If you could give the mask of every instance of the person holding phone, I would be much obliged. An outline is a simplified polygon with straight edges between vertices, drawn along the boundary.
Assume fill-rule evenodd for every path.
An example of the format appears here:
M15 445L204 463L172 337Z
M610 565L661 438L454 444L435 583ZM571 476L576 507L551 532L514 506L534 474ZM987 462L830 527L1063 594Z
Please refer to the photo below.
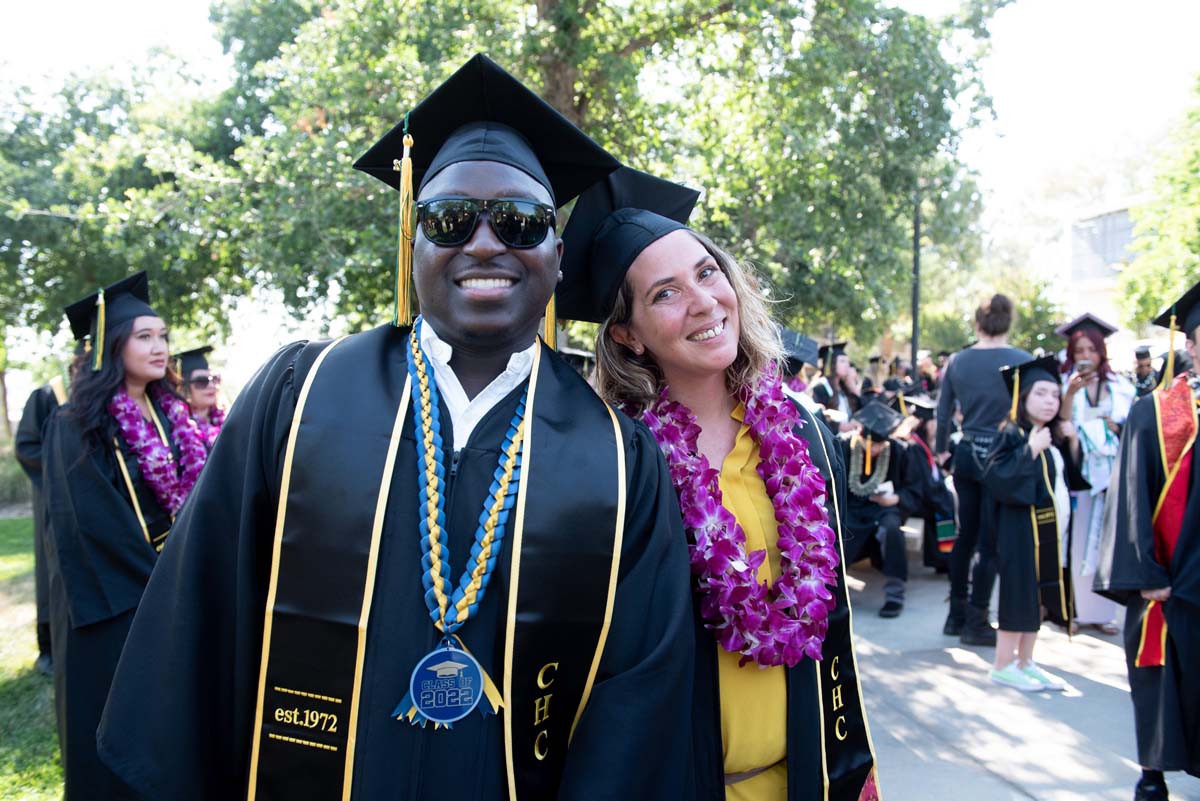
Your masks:
M1127 418L1134 399L1134 390L1128 381L1110 368L1105 340L1118 329L1090 314L1085 314L1057 329L1056 333L1067 339L1067 358L1061 369L1063 374L1063 398L1058 418L1073 423L1079 435L1083 476L1091 488L1074 492L1075 506L1071 521L1069 544L1070 583L1073 590L1074 609L1071 627L1088 626L1110 636L1118 633L1116 604L1091 591L1099 557L1101 530L1107 491L1116 462L1121 429Z

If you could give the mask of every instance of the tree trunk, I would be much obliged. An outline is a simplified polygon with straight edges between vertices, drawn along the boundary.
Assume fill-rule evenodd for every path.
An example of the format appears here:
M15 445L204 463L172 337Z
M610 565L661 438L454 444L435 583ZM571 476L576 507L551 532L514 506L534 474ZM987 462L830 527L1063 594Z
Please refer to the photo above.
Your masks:
M0 414L3 420L3 431L6 442L12 440L13 434L9 415L8 398L6 382L6 369L0 366Z

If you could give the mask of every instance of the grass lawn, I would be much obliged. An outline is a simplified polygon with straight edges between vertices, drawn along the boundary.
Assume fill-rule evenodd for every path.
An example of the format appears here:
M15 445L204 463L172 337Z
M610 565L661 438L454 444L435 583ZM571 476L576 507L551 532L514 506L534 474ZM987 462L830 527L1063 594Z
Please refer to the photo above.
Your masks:
M62 778L55 726L52 681L34 671L33 664L37 654L35 627L34 568L31 518L0 519L0 801L50 801L61 797Z

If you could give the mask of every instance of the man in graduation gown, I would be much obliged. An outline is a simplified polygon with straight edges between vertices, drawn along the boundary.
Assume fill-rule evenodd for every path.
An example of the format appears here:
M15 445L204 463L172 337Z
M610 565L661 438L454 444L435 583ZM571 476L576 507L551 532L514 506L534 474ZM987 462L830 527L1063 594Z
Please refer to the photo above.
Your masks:
M1200 464L1195 445L1200 399L1200 375L1192 367L1135 403L1124 428L1120 449L1118 475L1105 514L1100 563L1094 585L1097 592L1126 606L1125 645L1137 735L1138 759L1144 771L1135 798L1150 801L1168 798L1162 771L1183 770L1200 776L1200 573L1200 494L1195 490ZM1200 345L1200 283L1153 322L1160 325L1181 325L1193 365Z
M45 422L55 410L67 400L66 386L61 376L55 376L50 382L32 392L26 403L14 440L14 449L19 463L32 483L32 509L34 529L33 545L35 566L36 634L39 654L34 665L44 675L52 675L52 657L49 602L49 582L45 550L46 522L46 509L42 486L42 433Z
M665 460L645 428L612 411L534 334L555 285L562 244L553 231L553 209L617 166L615 160L493 62L476 55L355 165L418 200L412 272L423 315L413 327L388 325L334 342L295 343L276 354L238 398L153 578L121 663L98 740L105 759L144 797L156 799L655 799L680 797L685 779L693 650L686 547ZM459 720L438 711L470 695L487 697ZM475 589L443 606L454 585ZM408 312L402 285L396 312L401 323Z
M891 436L903 421L903 417L883 401L877 400L865 405L853 418L861 427L861 432L843 434L840 439L848 477L848 501L845 515L846 563L851 564L868 554L883 572L885 602L879 613L882 618L897 618L903 610L908 572L905 536L901 528L905 519L921 512L923 484L915 469L920 466L910 461L905 444Z

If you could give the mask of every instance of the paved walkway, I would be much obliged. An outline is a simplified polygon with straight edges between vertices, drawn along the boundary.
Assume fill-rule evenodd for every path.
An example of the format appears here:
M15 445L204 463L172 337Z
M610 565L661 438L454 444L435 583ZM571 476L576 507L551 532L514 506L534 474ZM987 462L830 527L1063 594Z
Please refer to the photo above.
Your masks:
M863 561L850 571L856 640L870 722L878 759L884 801L1130 801L1139 772L1136 764L1132 713L1120 635L1080 634L1071 640L1055 626L1044 625L1035 654L1040 664L1072 685L1068 693L1024 693L990 684L986 676L994 649L968 647L940 633L946 612L947 579L922 566L918 554L910 554L908 601L901 618L886 621L875 614L882 603L882 577ZM1172 801L1200 801L1200 779L1177 773L1167 775Z

